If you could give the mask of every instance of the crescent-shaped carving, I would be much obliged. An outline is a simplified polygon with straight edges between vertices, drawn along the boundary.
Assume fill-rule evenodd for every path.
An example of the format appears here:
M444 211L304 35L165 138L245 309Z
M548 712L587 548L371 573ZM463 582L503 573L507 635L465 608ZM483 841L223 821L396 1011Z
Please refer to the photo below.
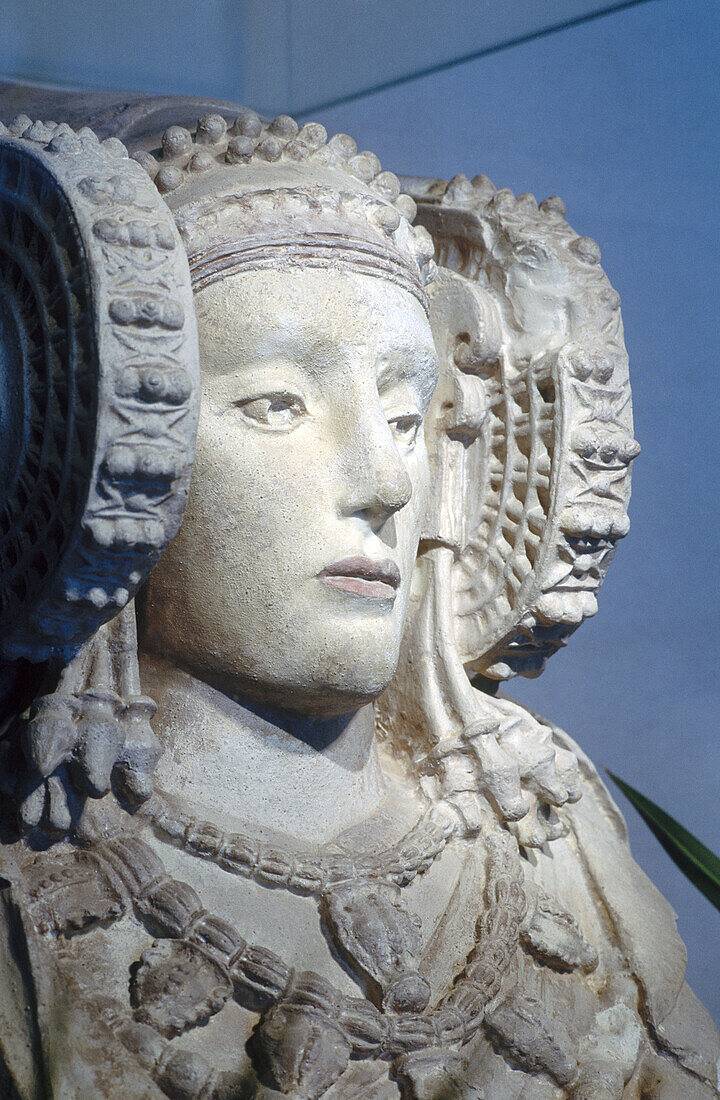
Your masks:
M534 676L583 620L597 611L596 597L619 539L627 533L631 462L640 450L633 436L630 387L618 297L599 265L600 250L593 240L577 236L564 219L564 205L555 196L538 205L533 197L496 189L485 176L444 181L402 179L418 204L417 221L431 231L441 276L433 293L432 321L443 364L443 378L429 429L438 493L425 538L453 548L452 587L455 641L467 673L502 680L516 674Z
M0 654L7 659L68 660L82 643L129 602L179 527L188 490L199 404L199 369L195 318L187 259L170 211L143 170L114 137L101 143L92 131L20 118L0 132Z

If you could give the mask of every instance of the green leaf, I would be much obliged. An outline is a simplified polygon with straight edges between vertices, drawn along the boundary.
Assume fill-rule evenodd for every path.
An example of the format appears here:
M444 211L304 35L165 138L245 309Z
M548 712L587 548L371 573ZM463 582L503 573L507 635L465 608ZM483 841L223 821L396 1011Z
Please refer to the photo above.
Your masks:
M637 790L606 769L607 773L623 792L651 830L667 853L686 876L708 899L716 909L720 910L720 859L677 821Z

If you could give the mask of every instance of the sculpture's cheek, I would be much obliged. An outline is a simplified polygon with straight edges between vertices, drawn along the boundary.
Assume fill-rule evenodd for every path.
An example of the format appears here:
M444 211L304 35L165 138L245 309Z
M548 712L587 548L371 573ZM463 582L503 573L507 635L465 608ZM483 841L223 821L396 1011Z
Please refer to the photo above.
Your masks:
M242 276L214 300L207 291L199 313L203 377L203 396L190 497L182 528L149 584L143 644L227 691L245 698L319 714L344 713L380 695L395 673L420 529L428 493L428 463L422 432L413 437L413 417L418 421L433 381L435 354L427 318L413 296L373 277L303 272L302 278L263 273Z
M425 460L418 459L417 493L409 504L387 520L386 545L361 520L341 516L337 504L342 491L336 456L320 432L293 446L287 437L280 457L277 438L260 435L254 439L208 414L201 419L193 487L183 527L151 587L157 600L177 599L183 609L173 626L173 648L194 654L195 660L241 695L265 685L274 690L348 695L356 704L380 692L394 673L417 543L426 479ZM351 591L353 587L324 584L317 574L339 560L363 554L396 561L403 579L400 588L375 598Z

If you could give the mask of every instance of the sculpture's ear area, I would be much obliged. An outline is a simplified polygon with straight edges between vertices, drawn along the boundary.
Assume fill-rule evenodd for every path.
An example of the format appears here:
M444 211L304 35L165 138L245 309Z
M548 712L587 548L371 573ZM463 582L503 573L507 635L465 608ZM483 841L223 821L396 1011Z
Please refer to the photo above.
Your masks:
M133 595L179 527L188 490L199 404L199 373L196 327L187 259L170 212L142 168L128 157L124 145L112 138L101 143L92 132L20 117L7 128L0 125L0 655L8 659L67 659L104 622L115 616Z
M564 205L555 196L538 205L531 195L516 197L479 175L472 182L461 176L451 181L402 179L402 185L418 202L417 220L433 235L440 275L432 295L431 318L441 363L441 379L428 425L429 449L435 465L436 498L424 532L429 544L451 546L455 554L451 577L455 636L459 657L469 674L501 679L517 674L538 675L548 657L597 606L596 597L618 540L627 532L631 461L640 450L633 437L628 368L617 295L599 267L600 252L594 241L577 236L564 219Z
M438 382L426 420L426 437L433 475L433 493L421 537L430 543L451 546L458 556L467 542L467 518L465 508L459 503L463 496L468 464L485 452L483 429L487 414L487 378L494 370L502 344L502 325L497 307L488 292L447 268L441 268L430 289L430 320L440 366Z

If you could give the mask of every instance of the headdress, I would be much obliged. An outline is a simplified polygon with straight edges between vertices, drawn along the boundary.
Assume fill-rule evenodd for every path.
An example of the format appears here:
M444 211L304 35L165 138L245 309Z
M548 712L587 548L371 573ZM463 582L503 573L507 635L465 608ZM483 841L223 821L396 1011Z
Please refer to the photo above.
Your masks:
M3 392L3 464L0 506L0 658L15 663L2 677L3 711L11 705L22 661L48 662L55 672L56 689L36 700L20 737L31 774L14 793L27 827L43 822L65 832L74 814L59 770L70 768L73 784L86 794L101 796L113 780L132 801L148 796L159 746L148 723L154 704L139 693L132 598L178 529L185 505L193 456L200 387L193 291L234 272L286 265L343 268L383 277L408 290L428 309L425 287L435 275L432 240L424 229L411 227L416 205L371 153L360 153L347 134L329 138L320 124L299 125L285 115L269 123L247 110L229 122L217 114L204 115L192 129L170 125L154 152L139 149L130 159L126 146L114 136L101 141L91 129L18 117L0 131L0 357ZM19 741L9 738L0 747L11 756ZM6 776L24 771L7 757Z
M273 267L282 262L318 267L348 267L361 273L378 274L408 289L428 308L424 288L435 275L434 248L426 230L410 226L416 207L409 195L401 195L398 177L382 169L375 154L357 151L356 142L345 133L328 139L324 126L309 122L301 128L290 116L280 116L267 124L253 111L244 111L229 124L221 115L207 115L199 120L194 132L177 125L165 130L157 156L144 150L134 154L156 184L172 210L188 254L193 285L197 289L229 273Z
M0 131L0 307L4 398L3 496L0 510L0 653L5 659L66 660L97 628L124 608L179 527L188 488L197 420L199 372L195 318L187 262L174 221L151 182L118 141L99 142L93 132L20 119Z
M462 661L469 673L502 680L517 674L534 676L584 619L598 611L596 598L618 541L629 531L630 464L641 450L633 435L631 397L619 297L600 267L600 249L593 239L578 236L565 220L565 204L555 195L539 205L531 195L514 196L507 188L499 190L484 176L425 183L426 194L418 193L418 220L431 231L444 280L435 289L434 329L446 347L448 384L453 385L453 410L438 427L445 462L463 467L458 486L462 499L452 524L437 510L434 536L452 545L455 630ZM448 303L456 312L448 324Z
M284 262L316 267L343 266L365 274L377 274L408 289L428 309L424 289L434 276L433 245L426 231L410 227L416 208L410 196L401 194L397 175L382 171L374 153L358 153L356 143L345 133L330 139L319 122L308 122L301 127L285 113L267 124L253 111L244 111L229 124L217 113L199 119L195 133L177 125L166 130L157 156L146 151L134 153L172 209L189 257L192 286L198 289L234 272L261 270Z
M475 794L480 791L517 825L522 843L537 844L560 827L549 806L580 795L570 760L556 750L557 769L540 781L547 793L530 808L521 798L517 767L548 750L550 730L510 701L493 698L495 683L515 675L536 676L582 621L597 611L597 596L617 544L629 529L630 466L640 449L633 436L630 387L618 295L600 268L600 250L594 240L576 235L565 219L565 206L556 195L538 204L531 194L516 196L481 176L443 180L402 179L418 202L417 220L432 232L440 274L431 292L431 322L441 361L440 381L429 416L428 436L434 470L435 500L427 518L418 566L423 576L399 674L381 702L381 726L427 785L453 792L472 818L482 807Z
M381 727L403 747L420 774L438 776L455 793L488 789L500 806L496 779L507 765L501 746L510 719L469 683L538 673L548 657L595 607L595 596L619 538L626 533L630 464L636 453L618 297L601 272L596 242L576 235L565 221L563 203L497 189L484 177L401 181L344 134L328 139L323 126L242 113L205 115L195 124L136 139L132 158L118 139L21 117L0 131L0 346L6 409L0 512L0 651L6 660L56 661L61 669L89 638L73 670L62 675L58 691L37 701L23 737L32 777L20 799L26 824L48 821L64 832L71 810L64 802L57 769L74 767L83 790L100 795L115 775L129 798L146 798L158 749L148 722L153 706L140 693L132 639L132 597L176 532L187 494L199 400L199 375L192 292L230 273L273 266L348 267L389 279L415 295L428 309L441 358L441 382L428 424L436 494L421 542L420 573L404 665L380 709ZM410 712L419 716L411 729L397 720ZM526 807L516 805L504 816L521 817Z
M1 521L0 651L7 658L64 659L131 598L177 530L187 494L199 395L197 350L192 292L227 274L285 263L324 267L341 265L387 278L406 288L427 306L425 287L435 275L432 240L424 229L410 226L416 205L372 153L358 153L352 139L342 134L328 140L324 127L281 116L268 124L247 110L228 125L222 115L204 115L193 131L174 125L164 132L158 156L140 150L132 157L115 137L100 142L93 131L18 117L0 132L1 331L7 401L5 506Z

